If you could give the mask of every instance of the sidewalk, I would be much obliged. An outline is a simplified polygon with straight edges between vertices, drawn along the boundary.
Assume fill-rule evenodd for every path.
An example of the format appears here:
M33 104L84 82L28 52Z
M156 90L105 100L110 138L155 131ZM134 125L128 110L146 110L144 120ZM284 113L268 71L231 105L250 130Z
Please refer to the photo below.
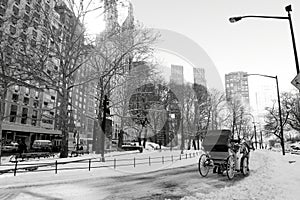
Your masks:
M77 181L84 179L95 178L101 178L119 176L124 176L139 173L150 173L154 171L163 170L197 164L198 163L199 151L189 150L191 151L185 151L183 155L180 156L180 150L173 151L146 151L143 153L126 152L126 154L111 153L106 155L106 162L101 162L93 163L92 161L90 172L88 169L88 162L82 163L74 163L68 164L68 166L81 168L74 170L58 170L66 165L59 165L57 174L54 173L54 167L48 167L52 171L42 171L44 172L35 171L24 173L18 173L15 177L12 173L0 175L0 188L11 188L40 185L56 184ZM63 160L87 159L92 158L100 159L99 155L92 154L84 156L72 158L56 159L60 162ZM112 167L115 160L117 164L116 167ZM133 161L135 160L136 164L137 165L133 166ZM53 163L54 159L47 161ZM152 158L150 164L148 158ZM102 168L98 168L100 164ZM198 157L196 154L198 151Z

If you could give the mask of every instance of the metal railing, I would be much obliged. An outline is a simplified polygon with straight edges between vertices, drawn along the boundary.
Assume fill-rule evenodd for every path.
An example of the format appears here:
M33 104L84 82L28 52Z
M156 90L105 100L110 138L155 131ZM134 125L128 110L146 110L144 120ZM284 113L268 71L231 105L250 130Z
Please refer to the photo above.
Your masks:
M193 158L199 155L201 152L192 152L194 153L189 153L176 155L160 156L153 157L149 156L144 158L135 158L137 157L120 159L115 158L111 159L105 159L105 162L102 162L101 158L88 158L79 160L67 161L60 161L56 160L53 162L31 163L27 163L17 160L12 163L6 164L2 164L1 167L8 167L5 169L0 169L0 174L7 173L13 173L15 177L17 173L40 172L53 171L56 175L58 171L71 170L82 170L86 169L89 171L94 168L94 169L99 168L111 168L116 169L120 167L131 166L136 167L139 165L146 165L150 166L154 164L158 164L160 163L163 165L169 162L173 163L174 162L181 160ZM75 164L77 166L71 166Z

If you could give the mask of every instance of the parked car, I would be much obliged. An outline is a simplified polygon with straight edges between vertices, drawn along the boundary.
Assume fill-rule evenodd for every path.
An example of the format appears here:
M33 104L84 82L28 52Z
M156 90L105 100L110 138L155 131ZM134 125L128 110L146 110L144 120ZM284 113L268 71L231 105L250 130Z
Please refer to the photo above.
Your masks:
M300 147L297 143L296 145L294 144L292 145L290 145L291 151L289 151L293 154L300 154Z
M34 151L52 151L52 142L49 140L36 140L33 142L32 149Z
M7 144L2 146L2 152L7 152L14 153L18 151L18 148L19 144L17 143L11 142L13 143Z
M143 147L138 145L134 143L126 142L127 143L123 143L122 148L123 150L128 151L132 151L137 150L141 152L142 154L143 150Z

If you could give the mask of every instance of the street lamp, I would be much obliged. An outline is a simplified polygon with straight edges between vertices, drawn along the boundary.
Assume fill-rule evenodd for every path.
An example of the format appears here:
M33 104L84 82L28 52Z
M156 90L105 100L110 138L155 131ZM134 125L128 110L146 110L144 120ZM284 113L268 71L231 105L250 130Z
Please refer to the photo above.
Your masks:
M273 76L258 74L246 74L243 76L249 76L253 75L258 76L262 76L264 77L276 79L277 94L278 104L279 113L280 129L280 138L281 142L282 150L283 155L285 155L284 141L283 130L282 117L281 110L280 95L279 91L278 80L277 76Z
M287 10L288 15L287 17L275 16L268 16L254 15L250 15L234 17L229 18L229 20L231 23L235 23L235 22L239 21L244 18L263 18L280 19L285 19L289 20L290 28L292 39L294 53L296 68L297 74L299 74L299 65L297 53L295 40L293 28L291 16L290 11L291 13L292 9L291 5L289 5L285 7L286 12Z

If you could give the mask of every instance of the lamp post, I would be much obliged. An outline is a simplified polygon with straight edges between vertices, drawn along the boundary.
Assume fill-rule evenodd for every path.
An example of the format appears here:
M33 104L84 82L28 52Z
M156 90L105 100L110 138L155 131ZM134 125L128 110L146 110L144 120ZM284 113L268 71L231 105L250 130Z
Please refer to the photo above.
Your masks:
M291 13L292 9L291 5L289 5L285 7L286 12L287 10L288 15L287 17L277 16L268 16L254 15L250 15L234 17L229 18L229 20L231 23L235 23L235 22L239 21L244 18L260 18L277 19L284 19L289 20L290 28L292 39L293 48L294 52L295 61L297 74L299 74L299 64L298 59L296 46L294 34L292 22L290 11Z
M247 74L243 76L250 76L252 75L265 77L270 78L272 78L276 80L277 93L278 105L279 114L280 128L280 138L281 142L282 150L283 155L285 155L284 141L283 130L282 118L281 109L280 96L278 82L278 77L276 76L272 76L260 74Z

